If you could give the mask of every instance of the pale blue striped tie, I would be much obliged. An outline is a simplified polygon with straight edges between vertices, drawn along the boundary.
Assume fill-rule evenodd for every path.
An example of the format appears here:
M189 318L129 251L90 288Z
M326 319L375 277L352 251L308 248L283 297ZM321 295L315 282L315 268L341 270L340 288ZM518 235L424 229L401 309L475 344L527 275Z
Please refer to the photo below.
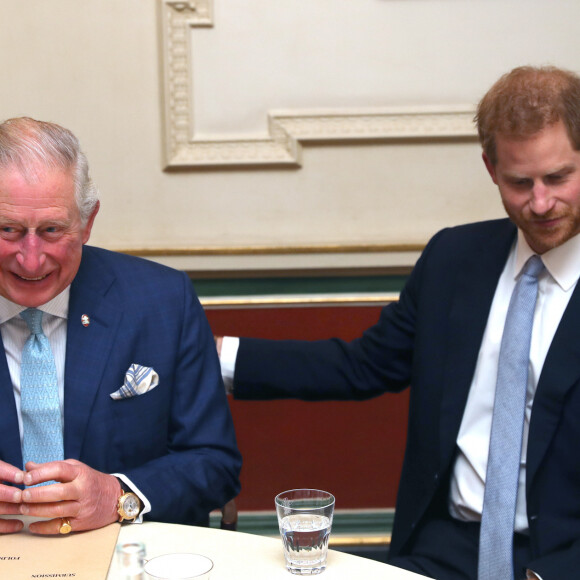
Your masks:
M531 337L538 286L538 277L544 267L540 256L532 256L527 262L511 297L502 338L498 364L498 374L495 397L480 537L478 580L513 580L513 543L514 523L520 466L522 437L525 411Z
M42 329L43 312L35 308L29 308L20 314L27 324L31 332L22 351L21 373L20 377L21 391L21 410L23 426L23 464L29 461L40 463L64 459L63 444L63 435L56 369L54 358L50 344Z

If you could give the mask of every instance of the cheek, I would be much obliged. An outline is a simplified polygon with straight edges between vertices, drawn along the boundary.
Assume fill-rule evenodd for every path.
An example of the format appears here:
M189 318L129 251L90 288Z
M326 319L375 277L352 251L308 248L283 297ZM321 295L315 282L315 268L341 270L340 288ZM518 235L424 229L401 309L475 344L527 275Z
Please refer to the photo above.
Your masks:
M515 195L510 192L501 191L501 199L504 206L508 212L512 212L519 213L525 205L526 201L525 197L520 195Z
M15 244L10 244L4 241L0 243L0 270L11 270L15 267L16 257L19 251L19 247Z
M69 242L46 245L45 248L45 255L52 261L54 265L58 265L64 271L76 270L81 259L82 247L78 242L73 243Z
M580 187L576 186L572 188L570 188L562 198L568 205L578 211L580 210Z
M4 244L0 243L0 263L1 263L8 259L16 253L16 251L13 251Z

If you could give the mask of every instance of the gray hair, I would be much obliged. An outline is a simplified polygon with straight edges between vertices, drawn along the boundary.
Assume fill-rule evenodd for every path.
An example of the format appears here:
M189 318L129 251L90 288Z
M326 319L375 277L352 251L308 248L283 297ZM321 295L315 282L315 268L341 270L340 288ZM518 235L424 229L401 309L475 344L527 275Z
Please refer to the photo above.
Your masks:
M87 158L82 151L78 140L72 132L54 123L38 121L27 117L21 117L7 120L0 124L0 169L15 167L28 179L35 178L35 170L39 164L47 168L57 168L72 172L75 186L75 198L83 224L86 224L98 202L98 190L90 178Z

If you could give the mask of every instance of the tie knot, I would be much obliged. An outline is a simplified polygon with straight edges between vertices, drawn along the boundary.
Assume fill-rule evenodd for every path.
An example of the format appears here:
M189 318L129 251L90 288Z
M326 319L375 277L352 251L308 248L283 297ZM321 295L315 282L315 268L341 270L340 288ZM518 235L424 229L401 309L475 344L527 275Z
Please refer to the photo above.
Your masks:
M537 278L544 268L543 260L537 255L532 255L528 260L524 266L522 274L535 278Z
M28 308L20 313L20 316L24 319L28 326L32 334L43 334L42 326L42 322L43 312L35 308Z

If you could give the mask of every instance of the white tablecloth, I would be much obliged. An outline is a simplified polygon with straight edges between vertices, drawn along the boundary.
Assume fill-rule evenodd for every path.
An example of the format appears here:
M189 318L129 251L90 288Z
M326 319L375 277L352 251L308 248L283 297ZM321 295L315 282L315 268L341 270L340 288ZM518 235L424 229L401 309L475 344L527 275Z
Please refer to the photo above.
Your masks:
M146 544L147 558L168 553L188 552L201 554L213 560L214 568L211 574L211 580L288 580L298 577L289 573L285 567L282 545L280 538L272 538L251 534L207 528L147 522L142 524L123 525L119 537L119 541L141 541ZM329 549L327 569L318 577L322 580L352 579L359 580L418 580L424 577L368 559L355 556ZM120 578L115 557L109 572L108 580L116 580Z

